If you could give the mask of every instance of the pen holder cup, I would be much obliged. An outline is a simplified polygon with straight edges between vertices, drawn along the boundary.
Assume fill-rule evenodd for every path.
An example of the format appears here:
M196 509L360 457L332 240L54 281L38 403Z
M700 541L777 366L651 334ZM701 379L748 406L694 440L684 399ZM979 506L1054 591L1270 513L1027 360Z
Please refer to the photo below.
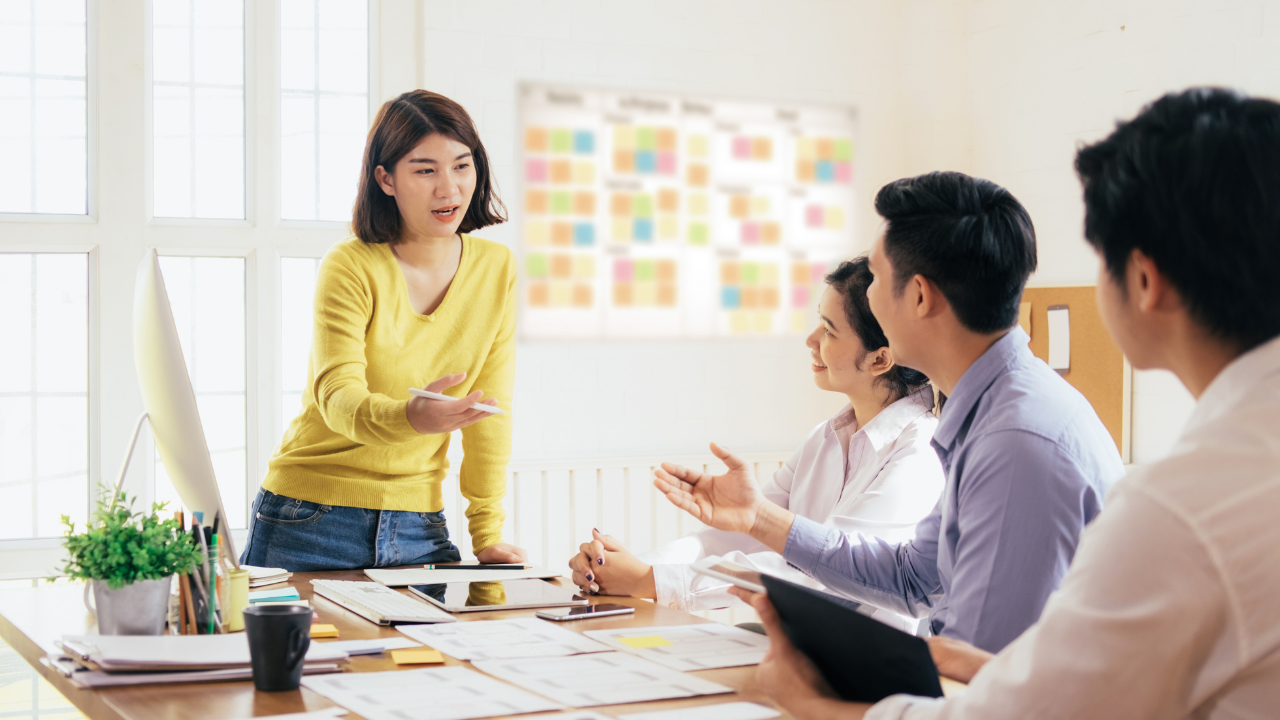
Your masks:
M227 631L232 632L237 632L245 629L243 612L248 605L249 571L242 569L232 569L229 573L229 600L224 619L227 623Z
M246 608L243 615L250 651L253 680L257 690L271 692L296 690L299 686L306 654L310 644L310 629L312 614L310 607L290 606L259 606Z

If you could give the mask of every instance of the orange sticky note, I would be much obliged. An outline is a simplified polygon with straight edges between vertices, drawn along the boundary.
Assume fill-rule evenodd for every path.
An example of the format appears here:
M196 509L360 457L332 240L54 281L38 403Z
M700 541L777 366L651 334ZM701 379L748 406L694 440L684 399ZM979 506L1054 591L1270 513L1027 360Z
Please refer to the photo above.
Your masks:
M444 662L444 657L438 650L422 647L416 648L393 650L391 654L392 659L396 665L418 664L439 664Z
M644 636L622 637L617 638L619 642L631 648L638 649L671 646L673 643L661 636L657 635Z
M335 638L339 637L339 632L335 625L329 624L313 624L311 627L311 638Z

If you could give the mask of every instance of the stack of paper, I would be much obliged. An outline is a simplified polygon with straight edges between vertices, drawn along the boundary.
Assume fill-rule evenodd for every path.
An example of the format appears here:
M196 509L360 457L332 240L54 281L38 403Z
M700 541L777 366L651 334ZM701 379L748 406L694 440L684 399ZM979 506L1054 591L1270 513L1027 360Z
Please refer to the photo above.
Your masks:
M91 687L176 682L203 682L247 679L251 677L249 645L245 633L218 635L158 636L64 636L58 644L67 661L54 657L47 663L81 685ZM340 672L349 655L343 648L312 642L305 659L304 673Z
M716 623L703 624L585 631L585 635L618 650L642 657L679 671L691 671L759 664L768 650L768 640L766 636L739 628Z
M533 658L514 660L484 660L472 661L476 668L530 691L573 707L584 707L641 702L734 692L731 688L661 666L633 656L615 652L609 652L558 658Z
M254 588L286 581L292 576L292 573L282 568L265 568L246 565L242 565L241 568L249 571L249 587Z
M252 604L273 601L290 601L299 600L300 596L297 590L292 586L285 586L287 587L275 589L254 591L248 593L248 602Z

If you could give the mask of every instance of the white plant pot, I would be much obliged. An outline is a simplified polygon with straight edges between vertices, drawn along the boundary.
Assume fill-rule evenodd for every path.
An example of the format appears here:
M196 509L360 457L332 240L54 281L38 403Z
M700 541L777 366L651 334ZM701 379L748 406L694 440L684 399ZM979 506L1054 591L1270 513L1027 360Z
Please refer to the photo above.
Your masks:
M91 580L86 583L84 599L87 609L97 617L99 635L162 635L165 628L172 576L160 579L139 581L118 589L111 589L105 580ZM90 588L95 602L89 603Z

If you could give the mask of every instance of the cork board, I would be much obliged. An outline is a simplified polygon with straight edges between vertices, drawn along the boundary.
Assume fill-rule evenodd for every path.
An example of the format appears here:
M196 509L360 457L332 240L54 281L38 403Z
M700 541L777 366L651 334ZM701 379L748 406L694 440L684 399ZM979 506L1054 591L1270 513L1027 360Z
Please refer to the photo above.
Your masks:
M1069 309L1070 333L1070 369L1062 377L1087 398L1114 439L1124 461L1129 462L1131 407L1131 370L1123 355L1107 333L1097 309L1095 286L1068 286L1064 287L1029 287L1024 290L1021 321L1028 319L1027 305L1029 302L1030 349L1039 359L1048 360L1048 311L1049 306L1066 305Z

